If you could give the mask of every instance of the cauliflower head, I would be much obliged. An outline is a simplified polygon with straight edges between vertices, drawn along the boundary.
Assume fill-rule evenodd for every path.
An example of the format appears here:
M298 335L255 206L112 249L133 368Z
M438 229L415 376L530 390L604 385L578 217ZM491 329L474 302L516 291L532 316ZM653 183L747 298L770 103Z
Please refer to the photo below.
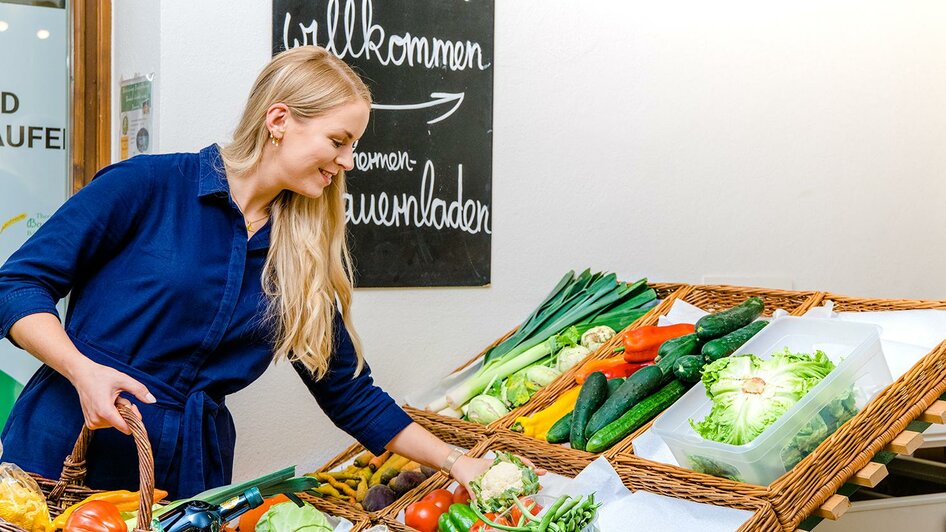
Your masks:
M501 512L512 506L519 497L536 493L539 489L538 478L533 470L527 466L516 456L503 452L498 453L491 467L482 475L470 483L474 497L474 503L482 512Z

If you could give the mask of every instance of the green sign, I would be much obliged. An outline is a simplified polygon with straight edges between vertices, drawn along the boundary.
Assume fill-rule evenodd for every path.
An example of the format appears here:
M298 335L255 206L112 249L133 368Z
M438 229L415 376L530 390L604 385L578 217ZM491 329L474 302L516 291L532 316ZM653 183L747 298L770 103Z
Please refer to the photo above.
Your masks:
M24 387L22 384L2 370L0 370L0 427L5 425L11 411L14 403L17 397Z
M143 108L145 102L150 101L151 91L151 81L142 81L121 87L121 112L127 112L135 109L139 109Z

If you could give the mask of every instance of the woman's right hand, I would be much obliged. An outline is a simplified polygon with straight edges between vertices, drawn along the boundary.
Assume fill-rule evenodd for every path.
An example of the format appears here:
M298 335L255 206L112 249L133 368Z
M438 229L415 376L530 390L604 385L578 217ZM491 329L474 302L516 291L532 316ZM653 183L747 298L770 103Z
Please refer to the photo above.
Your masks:
M140 413L134 405L118 395L122 392L128 392L144 403L155 403L156 399L142 383L125 374L110 367L85 359L82 366L70 372L70 380L78 393L86 426L92 429L113 427L126 434L130 434L130 430L116 407L116 401L126 403L140 419Z

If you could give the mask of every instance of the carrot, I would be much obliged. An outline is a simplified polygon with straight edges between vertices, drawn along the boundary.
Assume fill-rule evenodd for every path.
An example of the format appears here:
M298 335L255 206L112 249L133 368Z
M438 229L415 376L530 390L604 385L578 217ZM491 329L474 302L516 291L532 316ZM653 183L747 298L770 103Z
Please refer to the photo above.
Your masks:
M392 455L391 451L386 451L380 455L376 456L369 461L368 465L373 471L377 471L390 457Z

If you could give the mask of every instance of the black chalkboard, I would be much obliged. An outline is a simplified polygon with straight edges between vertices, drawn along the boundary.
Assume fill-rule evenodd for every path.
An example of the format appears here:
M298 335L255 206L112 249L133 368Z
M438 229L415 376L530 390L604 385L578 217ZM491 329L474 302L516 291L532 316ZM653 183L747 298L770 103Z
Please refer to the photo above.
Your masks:
M492 210L491 206L494 0L273 0L273 53L298 46L318 44L343 59L365 78L375 101L368 129L356 148L356 168L349 172L346 205L351 248L355 263L355 285L362 287L444 286L481 286L490 283Z

